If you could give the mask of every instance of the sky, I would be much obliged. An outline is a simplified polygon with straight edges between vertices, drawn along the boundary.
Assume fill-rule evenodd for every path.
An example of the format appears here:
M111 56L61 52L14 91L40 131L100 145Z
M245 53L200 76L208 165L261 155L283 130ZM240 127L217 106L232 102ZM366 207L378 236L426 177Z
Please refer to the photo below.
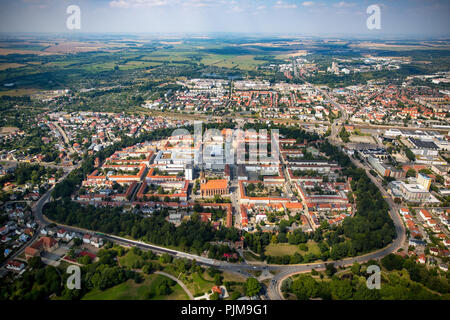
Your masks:
M316 35L325 34L400 35L441 35L448 36L450 32L450 0L383 0L379 2L375 0L346 1L334 0L311 1L281 0L0 0L0 32L21 32L124 33L209 33L224 32ZM68 30L65 23L69 16L66 11L69 5L77 5L80 9L80 30ZM366 11L369 6L374 4L379 5L380 11L381 29L368 29L366 22L370 15Z

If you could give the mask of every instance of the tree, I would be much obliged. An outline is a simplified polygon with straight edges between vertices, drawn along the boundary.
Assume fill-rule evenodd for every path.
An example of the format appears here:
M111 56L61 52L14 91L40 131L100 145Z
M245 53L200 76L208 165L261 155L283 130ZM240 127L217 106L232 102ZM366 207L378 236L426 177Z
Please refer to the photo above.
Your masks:
M213 292L215 293L212 293L209 297L210 300L219 300L219 294L217 292Z
M306 243L307 241L307 235L299 229L295 229L289 237L289 243L291 244L295 244Z
M245 289L246 295L250 297L258 295L261 289L261 285L260 284L256 278L250 277L252 278L248 278L245 285Z
M405 154L407 158L411 161L415 161L416 158L413 152L408 148L405 149Z
M337 270L334 266L334 264L330 263L325 265L326 267L326 273L328 277L332 277L337 271Z
M292 283L291 288L292 292L296 295L297 299L302 300L306 300L310 298L313 298L317 296L319 291L319 286L317 282L311 276L307 275L300 275L298 279L297 279Z
M80 264L86 265L91 263L91 258L87 255L80 257L77 259L77 262L82 263Z
M346 142L350 142L350 138L349 140L350 134L346 131L345 127L342 127L341 131L339 133L339 137L343 140L341 141L348 143Z
M159 259L161 263L165 264L170 263L172 262L173 258L173 257L166 253L165 253L161 255Z
M288 242L288 240L286 234L287 233L282 232L281 231L278 235L277 239L278 243L284 243Z
M406 170L406 176L407 178L411 177L415 177L417 173L416 170L412 169L414 168L409 168L407 172Z
M215 274L214 279L215 286L216 285L222 285L223 277L224 276L221 276L219 273Z
M330 284L331 294L333 299L340 300L348 300L352 298L352 286L350 281L348 280L337 279L333 279Z
M354 262L351 268L352 273L355 275L359 275L361 267L359 263L355 262Z
M236 291L231 294L231 298L232 300L236 300L241 297L241 296L240 292Z
M41 257L33 257L28 260L28 264L31 268L36 269L42 268L43 264L41 260Z
M153 269L153 265L151 263L147 263L147 264L143 266L142 270L145 274L149 274L151 273Z
M403 267L403 258L400 256L392 253L382 258L381 261L382 265L389 271L396 270L401 270Z
M158 295L169 295L172 291L172 290L168 284L166 283L168 282L162 282L156 289L157 296Z
M366 284L361 284L356 290L356 291L353 296L354 301L355 300L379 300L380 298L380 294L379 290L373 289L369 289Z

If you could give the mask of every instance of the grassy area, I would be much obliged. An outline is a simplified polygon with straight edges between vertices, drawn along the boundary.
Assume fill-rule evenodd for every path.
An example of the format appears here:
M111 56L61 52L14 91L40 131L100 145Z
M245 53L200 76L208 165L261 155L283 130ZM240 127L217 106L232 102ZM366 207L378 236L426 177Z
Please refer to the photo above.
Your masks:
M177 284L171 287L172 293L166 296L157 295L156 288L159 282L166 277L160 275L153 274L151 275L145 275L145 280L141 283L137 284L133 280L129 280L123 283L103 291L96 289L90 292L83 297L83 300L147 300L151 296L150 300L188 300L188 296L181 287Z
M17 97L19 96L22 96L31 95L39 91L36 89L12 89L10 90L4 90L0 91L0 96L6 96L4 95Z
M234 273L228 272L223 272L222 276L224 277L223 281L225 282L226 281L240 282L244 282L246 281L245 277L242 276Z
M133 268L133 266L136 262L140 262L142 264L144 261L144 259L140 256L136 254L131 250L128 250L126 254L124 256L120 257L119 258L119 262L121 266L126 267Z
M211 65L219 67L228 68L236 68L244 70L253 70L257 68L257 67L262 64L266 61L258 60L254 60L255 55L227 55L209 54L201 59L201 63L207 65Z
M304 251L300 249L298 245L292 245L287 243L269 244L266 248L265 253L266 255L275 256L294 255L296 252L302 255L306 254L307 253L312 253L318 256L321 253L317 243L312 240L307 241L308 251Z
M297 245L293 245L286 243L281 243L275 244L271 243L266 247L265 251L265 255L275 256L294 255L296 252L301 254L302 252L298 247Z
M317 256L319 256L321 253L320 249L315 241L311 240L310 239L307 243L308 249L308 253L312 253L316 255ZM304 253L303 251L302 253Z
M253 253L248 251L245 251L243 252L245 260L250 261L248 262L255 261L260 261L259 257L254 254Z
M1 63L0 66L0 71L1 71L13 68L18 68L26 65L22 64L16 63Z
M215 285L214 281L210 281L205 279L206 275L199 275L198 273L194 273L191 275L187 278L188 279L182 280L185 284L189 290L194 296L205 293L210 291L213 286Z

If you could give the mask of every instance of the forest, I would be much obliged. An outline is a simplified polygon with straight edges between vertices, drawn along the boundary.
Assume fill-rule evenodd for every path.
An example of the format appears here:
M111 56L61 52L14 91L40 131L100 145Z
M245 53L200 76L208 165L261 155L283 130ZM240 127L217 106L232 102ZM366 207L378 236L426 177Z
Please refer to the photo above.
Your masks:
M45 206L44 213L48 218L59 223L65 224L102 232L119 236L130 236L135 239L139 239L149 243L160 245L167 247L175 247L183 251L192 252L200 255L203 251L208 251L215 252L214 258L219 259L223 259L223 253L230 253L232 250L228 248L225 252L220 246L216 247L210 244L211 241L235 241L239 240L239 233L237 229L233 228L221 228L218 230L213 229L210 223L203 223L200 219L198 213L193 213L190 220L183 222L177 227L164 219L168 214L168 209L163 209L149 217L144 218L138 214L130 213L123 213L121 208L97 208L93 206L83 206L67 199L51 202Z
M391 253L379 261L370 261L362 265L354 263L351 268L341 273L329 263L326 267L325 272L318 272L314 270L309 274L303 274L293 279L291 278L283 282L281 289L286 297L293 296L299 300L304 300L314 298L337 300L431 300L448 299L450 286L447 278L440 275L436 268L430 269L423 265L418 264L411 258L405 258ZM366 283L366 270L368 265L378 265L381 269L381 280L380 289L369 289Z

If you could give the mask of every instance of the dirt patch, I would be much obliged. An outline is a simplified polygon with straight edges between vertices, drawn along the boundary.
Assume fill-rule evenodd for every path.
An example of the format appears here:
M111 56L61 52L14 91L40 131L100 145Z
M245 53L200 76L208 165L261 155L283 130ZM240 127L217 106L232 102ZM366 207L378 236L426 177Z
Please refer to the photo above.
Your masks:
M0 48L0 55L19 54L25 54L46 55L50 55L55 54L57 53L41 51L25 50L10 49L4 48Z

